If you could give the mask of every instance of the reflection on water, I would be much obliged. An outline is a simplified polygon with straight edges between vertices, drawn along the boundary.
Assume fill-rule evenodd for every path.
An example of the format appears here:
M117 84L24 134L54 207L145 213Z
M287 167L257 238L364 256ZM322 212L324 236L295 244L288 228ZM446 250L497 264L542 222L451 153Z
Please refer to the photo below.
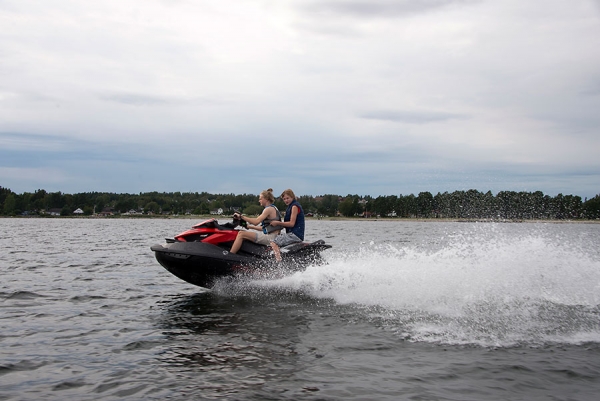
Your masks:
M302 347L299 336L310 329L310 311L298 306L297 300L286 296L225 296L210 291L183 297L162 305L164 311L158 323L166 337L166 342L174 344L160 355L160 361L179 374L194 375L194 390L203 392L205 398L213 393L223 394L234 394L253 388L257 390L269 380L285 381L294 378L307 362L298 357L298 347Z

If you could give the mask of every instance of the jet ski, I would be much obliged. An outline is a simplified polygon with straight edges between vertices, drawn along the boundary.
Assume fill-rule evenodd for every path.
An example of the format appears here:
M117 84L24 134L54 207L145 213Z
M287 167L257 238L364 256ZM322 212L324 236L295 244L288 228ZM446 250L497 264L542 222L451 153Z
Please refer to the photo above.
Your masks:
M317 265L325 263L320 252L332 247L322 240L297 243L280 248L282 259L281 263L276 262L271 247L257 244L246 240L236 255L229 251L240 230L245 230L245 221L235 220L221 225L217 219L212 218L198 223L188 230L171 238L166 238L166 244L156 244L151 247L158 262L168 271L177 277L191 284L206 288L212 288L217 279L224 277L247 276L270 272L292 272L305 270L309 265Z

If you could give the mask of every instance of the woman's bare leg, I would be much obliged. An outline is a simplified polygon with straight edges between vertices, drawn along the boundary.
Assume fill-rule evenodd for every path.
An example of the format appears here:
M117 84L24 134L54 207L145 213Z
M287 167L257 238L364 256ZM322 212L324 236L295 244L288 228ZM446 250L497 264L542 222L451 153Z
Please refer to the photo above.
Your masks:
M281 259L280 249L278 245L275 242L271 241L270 244L274 252L275 258L277 262L281 262L282 258Z
M235 254L238 252L242 245L244 240L248 240L255 241L256 239L256 233L249 231L240 231L235 239L231 249L230 252Z

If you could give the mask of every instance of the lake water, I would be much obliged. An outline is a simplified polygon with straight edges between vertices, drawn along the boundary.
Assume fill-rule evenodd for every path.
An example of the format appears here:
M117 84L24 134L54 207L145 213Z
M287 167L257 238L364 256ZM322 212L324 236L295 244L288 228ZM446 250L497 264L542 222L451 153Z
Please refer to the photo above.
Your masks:
M307 221L307 240L324 239L335 247L324 252L328 265L310 267L304 272L272 280L221 282L210 292L186 283L169 274L156 261L149 247L192 226L197 220L175 219L0 219L0 400L163 400L221 399L254 400L597 400L600 389L600 224L481 223L386 221Z

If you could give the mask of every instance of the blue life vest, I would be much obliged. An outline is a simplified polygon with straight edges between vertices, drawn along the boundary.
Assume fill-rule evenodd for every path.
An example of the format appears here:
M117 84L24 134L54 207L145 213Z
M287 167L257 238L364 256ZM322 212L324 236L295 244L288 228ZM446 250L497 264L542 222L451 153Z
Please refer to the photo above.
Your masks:
M295 199L288 205L284 219L284 223L290 221L292 212L292 209L295 205L298 209L298 213L296 217L296 221L294 226L290 228L286 226L286 232L291 232L295 235L302 240L304 240L305 224L305 216L300 204Z

